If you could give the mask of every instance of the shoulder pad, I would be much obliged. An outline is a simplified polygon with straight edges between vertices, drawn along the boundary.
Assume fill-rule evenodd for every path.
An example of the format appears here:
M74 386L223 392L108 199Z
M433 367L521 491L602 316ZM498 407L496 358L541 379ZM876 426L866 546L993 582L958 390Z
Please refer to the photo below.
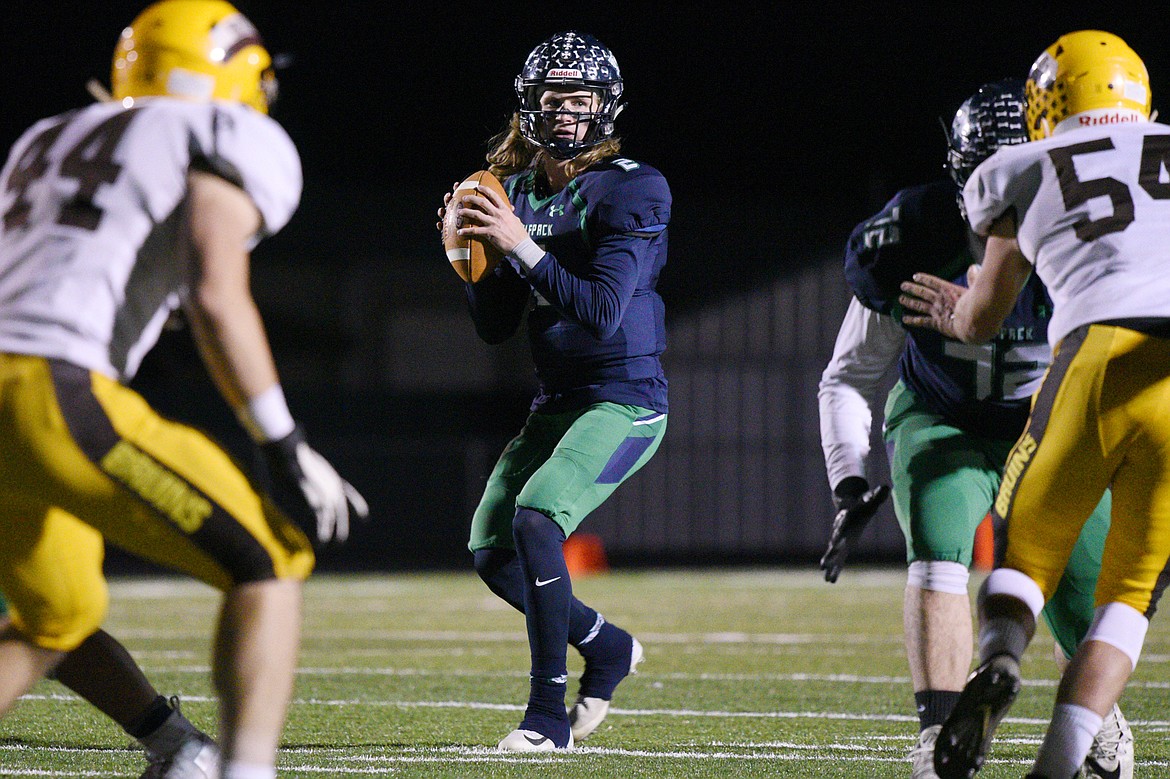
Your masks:
M581 176L581 192L587 201L594 204L593 209L603 232L620 233L658 232L664 228L670 220L672 197L666 180L659 171L648 165L623 158L611 158L591 168Z
M900 284L916 272L928 272L948 279L958 275L972 260L968 250L966 226L957 205L958 188L948 179L900 190L879 213L857 225L848 239L844 260L846 279L854 294L864 306L884 314L892 313L900 293Z
M263 218L262 234L272 235L288 222L299 203L303 184L300 158L292 141L282 127L269 117L242 105L211 103L205 107L210 113L210 133L202 138L192 138L199 145L191 151L200 158L200 164L238 184L249 194Z

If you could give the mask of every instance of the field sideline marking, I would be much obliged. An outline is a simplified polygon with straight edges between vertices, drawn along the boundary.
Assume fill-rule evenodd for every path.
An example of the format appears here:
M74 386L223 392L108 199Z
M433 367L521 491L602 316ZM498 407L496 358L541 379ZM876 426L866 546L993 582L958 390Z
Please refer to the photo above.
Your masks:
M909 677L895 676L873 676L846 674L814 674L810 673L770 674L752 674L667 672L642 675L647 679L661 679L675 681L763 681L816 682L889 685L910 683ZM408 668L330 667L305 666L297 669L297 675L314 676L343 675L360 676L409 677L528 678L530 673L522 671L480 671L453 669L449 670ZM156 666L142 665L143 670L149 673L200 674L210 674L210 665L178 665ZM1170 682L1132 681L1127 687L1142 689L1170 689ZM1060 682L1050 679L1026 679L1022 681L1024 687L1053 688Z
M278 767L283 771L362 775L385 773L386 767L398 764L441 763L487 763L544 764L569 763L580 757L601 756L704 760L762 760L787 761L807 760L809 751L866 749L866 746L833 744L825 745L773 742L730 744L712 742L710 746L722 749L708 752L693 749L656 751L652 750L593 747L579 747L568 753L549 755L518 755L499 752L487 746L455 746L428 748L407 747L402 750L405 754L353 754L354 748L289 747L282 749ZM110 755L112 750L87 748L46 748L21 745L0 745L0 751L52 752L85 755L95 754ZM899 754L832 755L834 762L900 763L906 760L899 750ZM34 769L19 769L14 771L3 771L5 775L28 776L54 776L56 772ZM324 757L331 765L291 765L289 758ZM1027 765L1031 759L1013 760L992 758L986 764L1011 765ZM91 771L72 775L83 777L121 776L123 774ZM1141 760L1136 764L1141 767L1166 767L1170 762ZM366 767L337 764L354 762L367 763ZM133 754L138 750L126 749L125 754Z

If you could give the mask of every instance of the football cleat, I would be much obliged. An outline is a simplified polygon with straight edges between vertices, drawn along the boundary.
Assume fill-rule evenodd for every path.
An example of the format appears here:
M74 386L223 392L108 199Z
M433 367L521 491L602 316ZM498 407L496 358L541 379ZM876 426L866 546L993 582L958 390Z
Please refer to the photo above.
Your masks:
M198 101L221 100L242 103L266 114L276 96L277 85L270 55L253 24L226 0L161 0L147 7L122 33L114 53L111 80L111 92L114 99L130 105L136 97L169 96Z
M1098 30L1082 30L1063 35L1039 56L1032 66L1025 87L1025 102L1028 131L1032 140L1049 137L1062 122L1090 111L1101 112L1100 116L1084 116L1088 123L1148 120L1151 112L1152 98L1146 66L1134 51L1118 36Z
M1114 705L1113 709L1103 722L1101 730L1095 738L1078 776L1084 779L1134 779L1134 741L1132 732L1118 706Z
M912 770L911 779L940 779L935 771L933 762L935 746L942 725L935 725L927 728L922 731L917 742L910 752L909 757L912 764Z
M985 760L996 729L1019 693L1021 680L1018 660L1006 654L999 654L984 663L969 678L951 714L943 725L938 736L934 756L934 768L940 779L970 779L975 776Z
M602 698L579 695L574 704L568 711L572 737L577 742L583 741L594 732L606 718L610 705L610 701ZM635 637L633 640L628 674L637 674L637 666L644 658L643 647Z
M148 756L148 766L140 779L217 779L220 775L219 770L220 754L215 742L201 734L200 737L189 740L175 753L167 757L155 756Z
M573 748L574 742L571 731L566 746L558 747L552 739L532 730L522 729L516 729L511 732L500 741L497 747L499 751L512 752L546 752L558 750L569 750Z

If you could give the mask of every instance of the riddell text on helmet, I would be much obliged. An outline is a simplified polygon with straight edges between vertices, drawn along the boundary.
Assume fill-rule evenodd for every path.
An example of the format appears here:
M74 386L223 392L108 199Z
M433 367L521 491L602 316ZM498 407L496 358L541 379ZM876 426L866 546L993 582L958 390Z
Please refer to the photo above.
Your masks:
M1108 114L1098 115L1083 115L1078 118L1078 123L1082 126L1092 126L1121 123L1131 123L1140 121L1141 117L1134 113L1113 112Z

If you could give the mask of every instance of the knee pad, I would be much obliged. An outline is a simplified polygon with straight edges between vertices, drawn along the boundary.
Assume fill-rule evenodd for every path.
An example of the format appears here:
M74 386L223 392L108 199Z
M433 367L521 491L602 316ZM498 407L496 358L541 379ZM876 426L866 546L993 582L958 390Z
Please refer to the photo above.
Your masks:
M1045 604L1044 594L1037 583L1028 576L1020 571L1009 568L1000 568L993 571L984 582L979 594L979 598L981 602L991 595L1006 595L1014 597L1024 602L1031 611L1034 618L1038 617Z
M1098 607L1095 611L1094 620L1085 637L1085 641L1092 640L1101 641L1117 648L1128 656L1133 666L1136 667L1150 621L1135 609L1123 603L1114 602Z
M958 562L946 561L919 561L909 564L907 583L924 590L960 595L967 595L969 572L966 566Z

